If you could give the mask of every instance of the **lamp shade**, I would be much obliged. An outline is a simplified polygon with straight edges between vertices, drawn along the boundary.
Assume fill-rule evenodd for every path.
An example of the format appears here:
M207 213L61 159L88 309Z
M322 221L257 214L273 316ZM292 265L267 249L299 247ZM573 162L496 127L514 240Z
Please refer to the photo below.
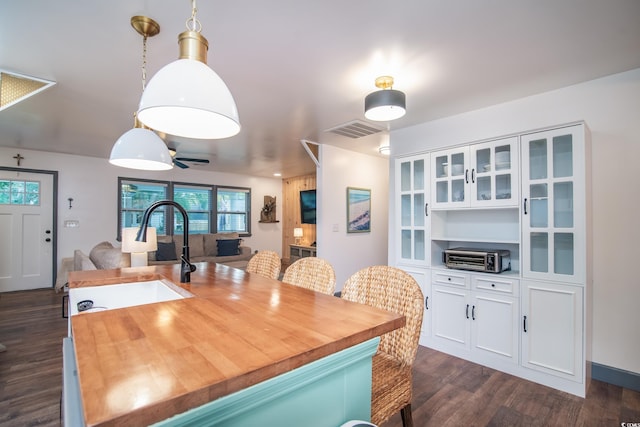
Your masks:
M114 165L128 168L146 170L167 170L172 168L173 164L171 156L167 147L161 138L151 130L143 128L136 128L131 129L125 133L117 140L112 149L110 156L109 162Z
M122 246L121 251L125 253L134 253L156 251L157 249L157 236L155 227L148 227L147 230L146 242L135 241L139 227L128 227L122 229Z
M303 237L303 229L301 228L294 228L293 236L297 238Z
M158 131L177 136L200 139L219 139L234 136L240 131L239 115L235 102L226 84L215 72L204 63L194 59L178 59L164 67L152 77L143 93L139 104L138 119L147 126Z
M157 242L156 229L153 227L147 227L147 238L145 242L140 242L135 240L139 228L135 227L130 227L122 229L122 244L121 251L124 253L131 253L131 267L139 267L148 265L148 259L147 252L153 251L157 251Z
M389 121L397 119L405 115L406 109L406 97L403 92L391 89L383 89L369 94L365 98L365 117L370 120L375 121Z

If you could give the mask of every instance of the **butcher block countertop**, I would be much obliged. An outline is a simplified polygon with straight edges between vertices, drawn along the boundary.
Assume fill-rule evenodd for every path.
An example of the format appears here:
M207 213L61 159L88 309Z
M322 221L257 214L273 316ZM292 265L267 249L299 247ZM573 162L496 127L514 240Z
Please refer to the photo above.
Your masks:
M179 264L120 269L69 272L69 288L161 279L169 280L189 292L195 297L120 309L82 313L70 318L85 422L89 426L149 425L204 404L404 326L405 320L403 316L318 293L215 263L198 263L189 284L179 284Z

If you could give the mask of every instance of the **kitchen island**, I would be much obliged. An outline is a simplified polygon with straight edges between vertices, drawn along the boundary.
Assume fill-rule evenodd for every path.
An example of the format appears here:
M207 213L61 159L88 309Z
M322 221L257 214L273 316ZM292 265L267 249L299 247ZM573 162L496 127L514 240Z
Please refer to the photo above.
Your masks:
M368 419L370 410L371 360L379 336L404 325L403 316L318 293L219 264L198 263L189 284L179 284L179 264L145 267L74 272L69 274L69 288L166 279L194 296L165 302L74 315L70 319L84 422L89 426L142 425L203 425L204 420L212 425L250 425L255 422L277 421L278 425L333 426L352 418Z

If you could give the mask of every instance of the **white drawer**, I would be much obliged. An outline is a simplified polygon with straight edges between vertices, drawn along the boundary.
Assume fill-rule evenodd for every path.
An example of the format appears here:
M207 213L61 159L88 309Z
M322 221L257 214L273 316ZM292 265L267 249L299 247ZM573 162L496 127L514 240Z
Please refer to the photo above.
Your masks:
M436 284L449 285L468 289L470 284L470 275L465 273L454 272L446 271L440 271L432 270L432 284Z
M507 294L513 296L518 296L519 292L519 281L516 279L502 278L504 277L495 278L483 276L472 276L472 285L474 290L496 292L502 294Z

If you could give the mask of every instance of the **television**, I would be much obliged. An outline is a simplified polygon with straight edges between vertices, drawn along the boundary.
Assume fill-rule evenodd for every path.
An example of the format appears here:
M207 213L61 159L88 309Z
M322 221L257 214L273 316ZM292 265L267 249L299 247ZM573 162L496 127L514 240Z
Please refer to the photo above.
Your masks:
M300 201L301 223L304 224L316 224L316 189L312 190L304 190L300 191Z

